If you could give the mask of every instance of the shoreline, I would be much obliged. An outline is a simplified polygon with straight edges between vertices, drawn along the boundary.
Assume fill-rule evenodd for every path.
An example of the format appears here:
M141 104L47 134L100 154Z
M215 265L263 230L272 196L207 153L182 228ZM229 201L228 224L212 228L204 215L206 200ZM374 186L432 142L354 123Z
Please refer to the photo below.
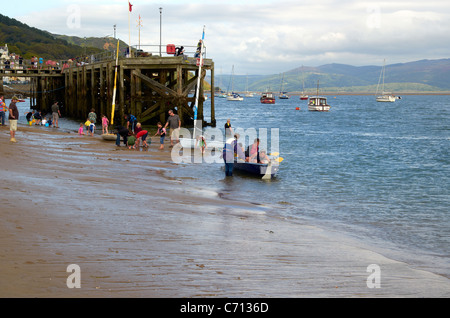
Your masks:
M9 144L9 130L5 127L0 128L0 146L4 167L1 171L2 192L0 256L1 280L0 297L190 297L407 297L448 297L450 293L449 279L429 272L418 270L360 246L354 239L346 238L301 221L280 217L269 207L224 198L218 193L204 189L196 181L176 176L177 165L171 162L169 149L159 152L154 142L148 151L131 151L95 137L79 136L71 132L51 131L19 126L16 144ZM71 263L81 267L81 289L69 289L65 283L69 274L66 270ZM366 283L368 277L367 266L377 263L381 269L381 288L369 289Z

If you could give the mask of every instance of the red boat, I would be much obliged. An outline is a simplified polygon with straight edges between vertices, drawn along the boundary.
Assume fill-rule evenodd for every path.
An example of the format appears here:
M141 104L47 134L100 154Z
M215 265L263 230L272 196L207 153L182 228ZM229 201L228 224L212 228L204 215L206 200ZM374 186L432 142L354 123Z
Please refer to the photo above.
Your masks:
M272 93L263 93L260 99L261 103L264 104L275 104L275 98L274 98Z

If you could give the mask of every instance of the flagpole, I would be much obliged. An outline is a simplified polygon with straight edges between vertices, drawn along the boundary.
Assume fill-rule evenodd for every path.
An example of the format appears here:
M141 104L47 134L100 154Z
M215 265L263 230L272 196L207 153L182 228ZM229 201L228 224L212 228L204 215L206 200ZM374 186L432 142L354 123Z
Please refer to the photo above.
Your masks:
M129 15L128 13L129 20L129 50L128 54L129 53L128 57L131 58L131 15L132 9L132 5L128 0L129 6Z
M129 53L128 57L131 57L131 25L130 20L131 12L129 9L129 15L128 13L129 21L129 49L128 53Z

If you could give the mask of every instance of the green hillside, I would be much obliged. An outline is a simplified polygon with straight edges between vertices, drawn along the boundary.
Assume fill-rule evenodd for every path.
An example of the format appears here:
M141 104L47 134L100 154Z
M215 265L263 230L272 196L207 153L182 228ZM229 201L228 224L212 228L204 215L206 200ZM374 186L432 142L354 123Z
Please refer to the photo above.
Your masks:
M102 51L115 51L117 48L117 39L110 37L105 37L101 38L93 37L82 38L74 36L58 35L55 34L54 37L58 39L64 40L70 44L83 47L91 47L96 48ZM128 44L120 40L120 46L121 50L128 47Z
M64 40L56 38L55 36L47 32L34 28L15 20L0 14L0 46L8 45L10 53L15 53L22 56L26 59L30 59L34 56L41 57L45 59L51 59L60 60L72 58L87 54L95 54L103 51L94 47L83 47L79 45L71 44Z

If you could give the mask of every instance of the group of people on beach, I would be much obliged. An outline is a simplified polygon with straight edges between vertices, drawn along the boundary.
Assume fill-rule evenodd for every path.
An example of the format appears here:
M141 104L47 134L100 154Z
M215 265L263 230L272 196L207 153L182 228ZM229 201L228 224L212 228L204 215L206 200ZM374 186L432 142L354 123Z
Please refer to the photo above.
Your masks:
M61 115L59 107L58 102L55 101L51 108L52 110L51 117L43 116L41 112L38 110L31 110L25 113L28 125L39 125L48 127L59 128L59 119Z
M149 131L143 129L141 123L139 123L134 115L129 114L125 115L126 127L122 126L117 126L117 131L116 146L120 146L121 137L124 144L129 149L139 149L140 146L147 147L149 146L147 139ZM171 109L169 112L169 117L165 125L160 122L157 125L158 129L154 136L160 136L160 150L164 150L164 144L167 133L167 128L169 127L171 132L170 147L173 147L175 143L179 141L179 134L181 127L181 121L178 115Z
M86 123L80 123L80 126L78 132L79 135L87 135L94 136L95 128L96 128L97 116L95 109L91 109L85 122ZM102 133L104 134L108 134L108 128L109 122L108 118L104 115L102 113ZM86 132L84 132L84 127L86 127Z

